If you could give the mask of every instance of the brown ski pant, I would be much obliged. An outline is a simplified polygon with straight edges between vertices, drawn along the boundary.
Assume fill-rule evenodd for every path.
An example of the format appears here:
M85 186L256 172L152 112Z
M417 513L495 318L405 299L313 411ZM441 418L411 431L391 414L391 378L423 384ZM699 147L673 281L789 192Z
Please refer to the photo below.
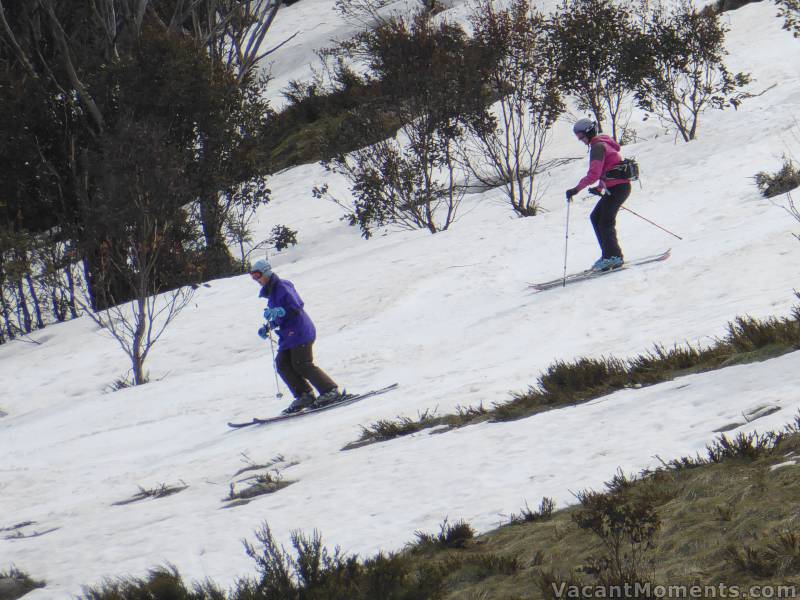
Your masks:
M338 386L324 371L314 364L312 350L313 342L285 350L279 351L276 357L276 367L281 377L288 387L295 398L304 393L311 392L312 385L320 395Z

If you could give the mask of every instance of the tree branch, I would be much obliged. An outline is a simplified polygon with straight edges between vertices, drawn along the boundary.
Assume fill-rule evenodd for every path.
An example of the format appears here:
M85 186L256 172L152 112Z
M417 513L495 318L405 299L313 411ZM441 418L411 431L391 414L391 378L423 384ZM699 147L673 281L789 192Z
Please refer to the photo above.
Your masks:
M71 82L95 123L101 132L104 128L104 119L94 100L80 80L75 69L74 65L70 56L70 51L65 32L55 13L52 0L48 0L46 6L47 13L50 18L52 32L63 54L64 65L66 69Z
M26 70L30 74L33 79L38 80L39 78L33 64L27 56L22 48L19 44L6 18L2 0L0 0L0 24L9 44L10 44L18 58Z

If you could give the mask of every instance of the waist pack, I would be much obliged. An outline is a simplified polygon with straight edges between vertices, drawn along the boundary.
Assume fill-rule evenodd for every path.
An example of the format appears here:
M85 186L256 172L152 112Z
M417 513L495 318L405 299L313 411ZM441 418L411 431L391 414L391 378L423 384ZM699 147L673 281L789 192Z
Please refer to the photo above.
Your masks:
M626 179L634 181L639 179L639 166L635 159L629 158L622 160L620 163L606 173L605 177L608 179Z

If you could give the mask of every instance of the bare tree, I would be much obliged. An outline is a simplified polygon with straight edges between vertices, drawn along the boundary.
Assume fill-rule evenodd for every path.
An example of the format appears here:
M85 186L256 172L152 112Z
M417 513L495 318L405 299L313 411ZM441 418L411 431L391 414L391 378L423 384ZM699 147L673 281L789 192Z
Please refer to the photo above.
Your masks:
M514 211L521 216L535 215L538 210L537 197L534 182L551 127L564 108L560 94L544 17L533 10L529 0L516 0L508 9L496 10L490 0L483 0L475 8L471 20L476 42L483 47L487 60L481 62L486 82L499 99L496 104L496 116L487 112L484 118L471 120L469 126L471 144L464 148L464 156L471 173L483 184L502 187Z
M169 325L192 299L193 291L192 287L183 287L159 296L139 296L129 303L117 305L103 311L94 311L88 303L86 297L78 300L85 313L99 326L107 330L118 343L131 361L134 385L144 384L149 380L144 365L150 351Z
M135 386L147 382L145 362L152 348L170 324L193 297L193 287L182 287L163 293L169 268L188 269L192 267L190 259L177 265L166 262L175 260L176 252L166 253L176 246L183 248L192 240L187 238L185 215L181 207L167 200L172 197L182 197L185 163L183 157L164 141L169 134L158 127L130 118L102 150L107 156L104 166L115 171L104 178L101 190L110 211L101 217L102 223L89 223L103 231L106 239L115 241L104 246L101 274L114 274L113 279L125 280L133 300L123 304L110 297L110 309L95 310L85 296L80 303L82 309L100 326L107 329L130 359Z

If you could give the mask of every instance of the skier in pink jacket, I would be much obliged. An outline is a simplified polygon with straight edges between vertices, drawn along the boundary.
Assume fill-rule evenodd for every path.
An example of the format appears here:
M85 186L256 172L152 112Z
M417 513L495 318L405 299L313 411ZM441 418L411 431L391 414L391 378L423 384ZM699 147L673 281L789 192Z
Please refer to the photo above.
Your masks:
M590 216L591 221L602 252L601 257L592 265L592 270L603 271L622 267L624 260L617 238L616 227L616 216L620 208L631 193L631 185L629 180L615 175L615 169L623 160L619 152L620 146L611 136L597 133L597 123L584 117L574 124L573 131L577 138L590 148L590 165L587 175L580 180L576 186L566 191L566 196L568 203L580 191L597 181L599 185L589 189L590 193L601 196Z

